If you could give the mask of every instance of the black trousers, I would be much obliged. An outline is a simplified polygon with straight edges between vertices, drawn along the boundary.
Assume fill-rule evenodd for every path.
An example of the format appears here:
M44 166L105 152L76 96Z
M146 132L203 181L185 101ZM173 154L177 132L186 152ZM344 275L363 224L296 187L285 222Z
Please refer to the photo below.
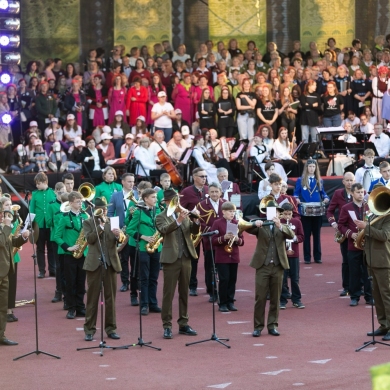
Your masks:
M11 267L8 276L9 285L8 290L8 309L11 309L15 308L16 295L17 281L17 273L18 263L14 263L14 271L11 271Z
M282 290L280 301L281 303L285 304L287 303L288 289L288 275L290 276L291 284L291 299L293 303L298 303L301 299L301 294L299 284L299 257L288 257L288 260L290 268L289 270L284 270Z
M85 309L84 299L85 291L86 272L83 268L85 258L84 256L79 259L75 259L72 255L64 254L64 272L66 284L66 302L68 306L69 310L75 310L77 311Z
M61 291L63 296L64 302L66 299L66 285L64 271L64 255L62 254L57 256L59 257L59 260L60 269L61 281Z
M363 261L363 251L348 251L349 277L349 294L351 299L355 299L359 301L361 294L361 287L363 281L364 291L364 296L366 301L370 300L372 296L371 287L370 283L368 279L368 273L367 268Z
M198 259L191 259L191 272L189 288L191 291L191 289L195 289L196 291L198 284L197 275L198 263ZM201 242L195 249L198 256L199 259L200 250L200 246L203 244Z
M39 272L46 272L45 252L45 248L47 249L48 265L48 269L50 273L55 273L56 268L55 259L53 253L53 248L51 244L50 237L50 228L39 228L39 237L36 243L37 247L37 260Z
M311 234L313 237L313 256L315 261L321 260L321 249L320 232L322 224L322 216L301 216L301 221L303 226L304 234L304 262L311 262Z
M214 260L215 258L215 251L207 250L205 251L204 252L204 263L205 277L205 281L207 292L210 296L216 295L217 293L217 289L215 285L214 286L213 267L212 256L214 251Z
M129 267L130 251L130 246L128 243L122 250L120 253L120 258L122 270L120 274L121 278L122 284L127 285L131 284L130 283Z
M340 244L340 248L342 256L342 285L343 289L349 291L349 274L348 253L348 240L347 238L344 242Z
M63 276L61 272L60 257L58 253L58 244L52 240L51 244L53 249L53 255L55 260L56 270L55 269L56 277L56 291L57 293L61 293L63 292L62 287L62 282Z
M135 257L136 253L136 248L132 246L129 246L130 262L130 275L129 273L130 281L130 296L135 297L139 296L138 295L138 262Z
M219 278L219 305L225 305L234 303L234 299L237 277L238 263L217 263L217 270Z
M157 251L151 254L145 251L140 251L139 253L140 275L141 298L140 306L158 307L157 297L156 295L157 293L158 279L160 268L160 253Z

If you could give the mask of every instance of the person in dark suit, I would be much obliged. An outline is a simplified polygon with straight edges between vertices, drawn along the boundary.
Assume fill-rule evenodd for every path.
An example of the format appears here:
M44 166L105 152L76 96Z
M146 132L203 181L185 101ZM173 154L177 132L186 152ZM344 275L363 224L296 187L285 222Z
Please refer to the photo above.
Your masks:
M138 192L134 186L135 182L135 176L131 173L124 173L121 178L123 190L122 191L114 192L109 201L107 217L119 216L119 226L121 227L125 226L125 216L130 203L131 202L127 198L131 190L137 200L138 196ZM122 269L121 276L122 285L120 289L121 292L125 292L129 289L130 279L129 269L130 247L127 243L120 253L121 265ZM137 291L136 280L135 282L133 295L137 297Z
M80 154L78 158L77 163L83 163L83 174L87 177L92 177L90 178L95 179L100 183L102 180L102 172L106 167L106 163L102 154L102 150L95 148L96 144L95 140L92 136L88 136L85 140L86 146Z
M370 218L371 226L365 221L355 221L356 226L360 229L364 229L365 233L365 244L364 248L365 256L365 263L372 278L373 287L372 292L377 315L377 319L380 325L378 329L374 331L374 336L383 335L382 341L390 341L390 243L388 239L390 232L390 214L380 217L374 215ZM372 336L373 332L368 332L367 335Z
M1 204L0 209L0 344L7 345L15 345L19 344L6 338L5 332L7 321L8 295L9 284L8 277L10 269L12 273L14 268L13 257L13 248L22 246L26 241L29 235L29 230L18 236L12 236L12 231L11 224L12 220L8 217L4 217L3 209Z
M356 222L351 217L350 212L354 212L358 221L363 221L365 218L368 211L368 206L363 202L364 196L364 189L361 183L354 183L351 188L351 193L353 201L344 205L341 209L338 224L340 232L347 237L348 243L348 250L349 280L349 294L351 299L350 306L357 306L361 295L361 286L364 285L364 296L367 304L370 304L372 299L370 283L368 279L367 267L363 262L363 251L353 245L356 239L359 231Z
M284 270L289 269L289 265L286 252L286 239L293 239L295 233L286 225L281 224L278 214L284 211L273 199L267 202L266 207L276 207L276 216L272 219L273 225L263 226L263 220L257 220L254 227L250 228L247 232L257 236L257 245L251 261L250 266L256 269L256 274L255 281L256 287L254 313L254 326L253 337L260 337L262 331L265 325L265 308L267 300L267 293L270 292L270 305L267 324L268 333L274 336L279 336L280 334L277 329L278 325L279 305Z
M176 119L172 120L172 123L173 133L176 131L181 131L182 127L184 126L188 126L189 129L190 127L189 123L185 120L182 119L182 111L179 109L175 109Z
M164 338L168 339L172 339L172 301L174 296L177 283L178 283L179 300L179 333L192 336L198 333L188 325L188 290L191 272L191 259L197 258L197 254L193 245L191 238L191 234L198 234L200 226L198 220L190 221L189 217L189 211L181 208L180 212L175 212L172 216L167 217L167 209L156 217L156 227L164 238L160 261L163 266L163 272L164 278L162 308L161 316L164 330ZM168 206L170 202L178 194L173 190L166 190L164 194L164 200Z
M85 341L92 341L96 330L96 325L101 285L103 280L105 308L105 331L110 339L119 339L120 337L116 332L116 314L115 305L117 282L116 274L121 271L121 267L116 247L121 232L120 229L111 229L110 221L107 217L107 202L105 198L102 198L95 198L95 210L101 210L101 217L91 217L83 222L83 228L86 240L88 244L88 253L85 259L83 268L86 272L87 286L87 301L84 328L85 336ZM91 218L95 218L96 225L107 265L106 269L102 266L101 253L94 222Z
M225 200L221 198L222 191L220 183L210 183L209 188L209 197L204 200L197 205L197 209L200 214L200 221L202 234L210 230L214 222L222 216L222 211L221 207ZM210 296L209 302L216 302L218 297L217 288L213 284L213 274L212 253L208 237L203 237L202 241L204 254L205 284L206 284L207 292Z
M335 230L335 232L339 232L338 224L335 218L335 211L338 210L339 215L342 207L346 204L352 202L351 188L355 181L355 175L351 172L345 172L343 179L344 188L339 189L335 190L327 210L327 218L330 224ZM342 256L342 285L343 289L339 296L347 296L349 293L349 277L348 254L348 240L346 239L340 244L340 248Z
M231 230L229 231L227 226L228 222L231 224L238 225L238 220L234 219L236 208L234 204L230 202L226 202L221 205L223 217L214 222L211 229L213 231L218 231L218 233L211 238L215 249L215 261L219 278L219 286L218 290L219 294L219 311L224 312L237 311L237 309L234 305L235 288L237 279L238 263L240 262L239 251L239 246L244 246L244 240L241 234L234 235ZM226 246L230 246L231 250L230 252L225 251Z
M208 187L206 184L207 174L205 170L199 167L194 169L192 173L193 177L194 184L183 189L180 193L180 202L183 207L184 208L190 211L192 211L198 203L204 200L208 194ZM198 296L197 287L198 283L197 276L198 259L200 251L200 245L196 249L197 257L192 258L191 269L191 275L189 287L190 291L190 296Z

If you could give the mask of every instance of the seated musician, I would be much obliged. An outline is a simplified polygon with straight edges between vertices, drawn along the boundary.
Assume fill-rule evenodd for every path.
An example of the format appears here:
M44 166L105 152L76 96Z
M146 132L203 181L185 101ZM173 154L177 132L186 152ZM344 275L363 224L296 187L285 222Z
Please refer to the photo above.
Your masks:
M155 156L149 151L150 143L150 139L147 137L142 137L139 142L139 147L135 150L134 155L135 158L140 164L137 165L136 174L142 177L146 176L150 176L151 170L155 170L160 167L155 163Z
M139 246L138 255L139 269L139 273L141 292L140 297L141 315L148 315L149 312L160 313L162 309L158 306L157 295L157 289L160 266L160 253L162 248L161 241L158 245L159 234L157 237L157 232L155 224L155 218L161 211L159 207L156 207L157 201L157 195L155 189L145 189L142 193L142 198L147 209L136 209L128 226L126 232L129 236L129 244L134 247ZM148 244L152 245L156 244L156 248L148 248Z
M386 187L390 180L390 164L386 161L384 161L379 164L379 169L381 176L381 177L371 182L371 186L368 192L371 192L376 184L381 183Z
M222 211L221 207L225 200L221 198L222 190L220 183L210 183L208 191L209 197L200 202L196 207L199 212L201 228L202 233L212 230L213 222L222 217ZM203 237L202 241L204 254L205 281L207 292L210 296L209 302L215 302L218 300L218 296L217 286L214 285L213 274L212 253L208 237ZM215 258L215 249L214 251L214 260Z
M240 189L238 184L230 181L228 181L228 171L224 168L222 167L217 169L217 174L218 180L221 185L222 193L221 195L223 199L227 201L231 201L232 194L233 195L237 195L241 196L239 198L240 204L239 206L235 205L238 209L242 210L242 205L241 194Z
M189 126L183 126L181 130L182 136L183 136L183 140L186 141L187 145L187 147L192 147L193 143L194 136L191 133L190 135L190 130Z
M355 179L356 183L364 184L363 183L364 176L366 171L370 171L371 182L375 180L380 174L378 176L378 169L375 165L374 167L375 152L371 149L367 148L364 152L363 157L364 165L356 170L355 175ZM365 188L366 191L368 191L368 188Z
M290 141L288 139L288 133L287 128L281 127L278 132L278 137L275 141L273 145L274 155L275 158L280 160L280 164L284 167L285 172L290 172L290 176L294 177L298 177L300 172L302 171L302 162L294 159L293 158L290 153L291 153Z
M130 159L133 157L133 154L135 150L138 146L134 141L134 135L130 133L127 133L125 137L125 143L121 146L120 155L121 158Z
M167 143L166 150L170 157L175 161L180 161L181 158L186 149L189 147L187 143L183 138L182 133L179 131L175 131L171 140Z
M53 239L58 244L58 255L64 255L64 273L66 289L66 300L68 311L66 318L73 319L77 316L85 317L85 306L84 302L86 274L83 268L85 257L87 253L87 248L82 249L83 242L79 239L83 231L83 221L89 217L87 213L81 210L83 196L78 192L73 191L68 195L70 209L69 212L65 212L59 220L59 223L55 231ZM82 253L80 258L75 258L74 254L78 251Z
M346 143L356 143L357 141L357 139L354 135L353 137L354 130L352 127L351 123L347 122L344 124L344 128L346 131L346 133L338 137L338 140L344 141Z
M193 152L192 156L195 158L197 165L205 171L206 171L208 182L218 182L217 175L217 169L215 165L210 162L208 157L207 152L204 146L204 139L202 135L197 135L194 139L194 145Z
M309 203L317 203L322 202L328 204L330 200L323 187L323 181L321 178L318 165L316 160L310 159L305 164L302 176L297 180L294 192L294 196L297 200L298 204L302 202ZM311 235L313 235L313 251L314 261L317 263L322 263L321 256L322 256L321 247L320 233L322 225L322 212L326 212L320 208L317 215L306 216L304 210L301 205L299 209L305 237L304 242L304 260L305 264L311 264L311 242L310 244Z
M88 244L88 253L85 259L83 269L86 273L87 283L88 287L87 292L87 302L84 327L85 337L85 341L92 341L96 330L96 324L100 299L101 284L103 281L104 290L105 312L105 318L104 329L108 337L112 339L119 339L120 337L116 332L116 312L115 308L117 281L117 273L121 272L121 265L117 250L117 242L120 236L121 231L118 229L111 229L110 219L107 216L107 201L104 197L98 198L95 197L94 201L95 205L95 212L98 211L102 213L100 217L95 217L96 229L94 221L90 218L83 222L83 228L86 240ZM101 260L101 249L103 250L105 259L107 266L103 272ZM97 231L101 242L101 247L100 247L97 236Z
M155 139L151 143L149 147L149 151L153 156L157 164L159 163L159 159L157 154L162 150L167 151L167 145L165 141L164 140L165 136L163 130L156 130L153 137Z
M374 125L374 132L375 134L370 135L369 142L375 143L374 144L378 153L379 157L376 157L374 161L375 165L379 165L379 163L385 160L389 161L390 140L389 136L384 133L383 132L383 128L382 124L378 123Z
M238 221L234 219L236 208L232 202L224 202L221 207L223 217L214 221L211 230L217 230L219 233L213 236L212 241L215 251L215 259L219 280L218 290L219 296L219 311L223 312L238 311L234 304L234 298L237 278L238 264L240 262L239 251L239 246L244 246L244 240L242 234L234 234L229 228L229 224L237 225ZM226 249L227 246L231 247L229 253Z

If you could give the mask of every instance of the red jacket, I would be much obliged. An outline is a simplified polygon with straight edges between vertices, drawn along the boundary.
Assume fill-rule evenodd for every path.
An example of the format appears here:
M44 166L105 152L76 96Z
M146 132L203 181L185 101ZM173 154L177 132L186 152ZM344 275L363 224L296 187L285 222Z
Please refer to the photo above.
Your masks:
M334 193L328 207L326 216L330 224L330 225L335 222L337 222L334 215L334 214L337 208L340 216L341 208L346 204L352 202L352 196L348 197L345 189L337 189Z
M148 91L145 87L141 86L139 90L134 87L129 88L127 95L126 104L126 110L129 110L129 124L132 126L136 124L136 118L142 115L146 120L147 111L146 107L148 99ZM130 99L134 98L137 100L133 101Z
M287 199L289 203L293 205L293 217L296 218L300 219L300 214L299 214L296 200L294 197L286 194L280 194L277 200L276 200L279 205L283 202L283 200ZM260 213L260 217L263 218L266 216L264 213Z
M295 253L292 255L286 255L290 258L299 258L299 243L302 243L304 240L304 233L302 224L300 220L301 219L295 218L294 217L288 222L295 227L295 229L291 229L294 231L296 238L297 236L297 241L292 243L292 249ZM285 219L281 219L282 224L286 224L287 222Z
M239 252L239 246L244 246L244 240L242 235L239 235L239 240L234 242L232 248L233 249L231 253L226 252L224 248L228 244L228 240L223 239L226 233L227 221L225 218L220 218L215 221L212 226L211 230L218 230L219 234L213 236L212 241L215 252L215 263L240 263ZM237 224L239 222L237 220L233 219L231 223Z
M208 186L204 185L202 192L199 192L197 188L193 185L192 185L183 189L180 193L180 203L182 206L190 211L192 211L197 204L205 199L206 199L206 194L208 197Z
M210 201L210 198L207 198L201 202L197 206L197 208L200 213L200 217L201 231L204 233L208 231L212 230L213 223L218 219L222 217L222 212L221 207L225 200L219 199L218 213L216 213ZM203 237L202 242L203 240L203 247L204 251L211 249L208 237Z

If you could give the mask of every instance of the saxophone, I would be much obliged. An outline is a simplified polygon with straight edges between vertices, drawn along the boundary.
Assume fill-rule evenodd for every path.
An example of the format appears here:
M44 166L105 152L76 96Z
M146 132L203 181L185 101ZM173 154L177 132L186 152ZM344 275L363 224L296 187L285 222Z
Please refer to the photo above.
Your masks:
M21 227L22 227L20 223L19 224L16 228L14 233L13 234L14 237L18 237L20 234ZM13 247L13 255L14 257L16 253L20 250L21 250L21 247Z
M83 255L84 251L87 246L87 243L84 232L84 229L82 228L80 233L75 243L75 245L79 245L79 249L75 250L73 253L73 257L77 259L81 258Z
M151 254L152 253L153 253L156 251L163 240L163 238L158 230L153 234L152 239L152 241L147 243L146 246L146 251Z

